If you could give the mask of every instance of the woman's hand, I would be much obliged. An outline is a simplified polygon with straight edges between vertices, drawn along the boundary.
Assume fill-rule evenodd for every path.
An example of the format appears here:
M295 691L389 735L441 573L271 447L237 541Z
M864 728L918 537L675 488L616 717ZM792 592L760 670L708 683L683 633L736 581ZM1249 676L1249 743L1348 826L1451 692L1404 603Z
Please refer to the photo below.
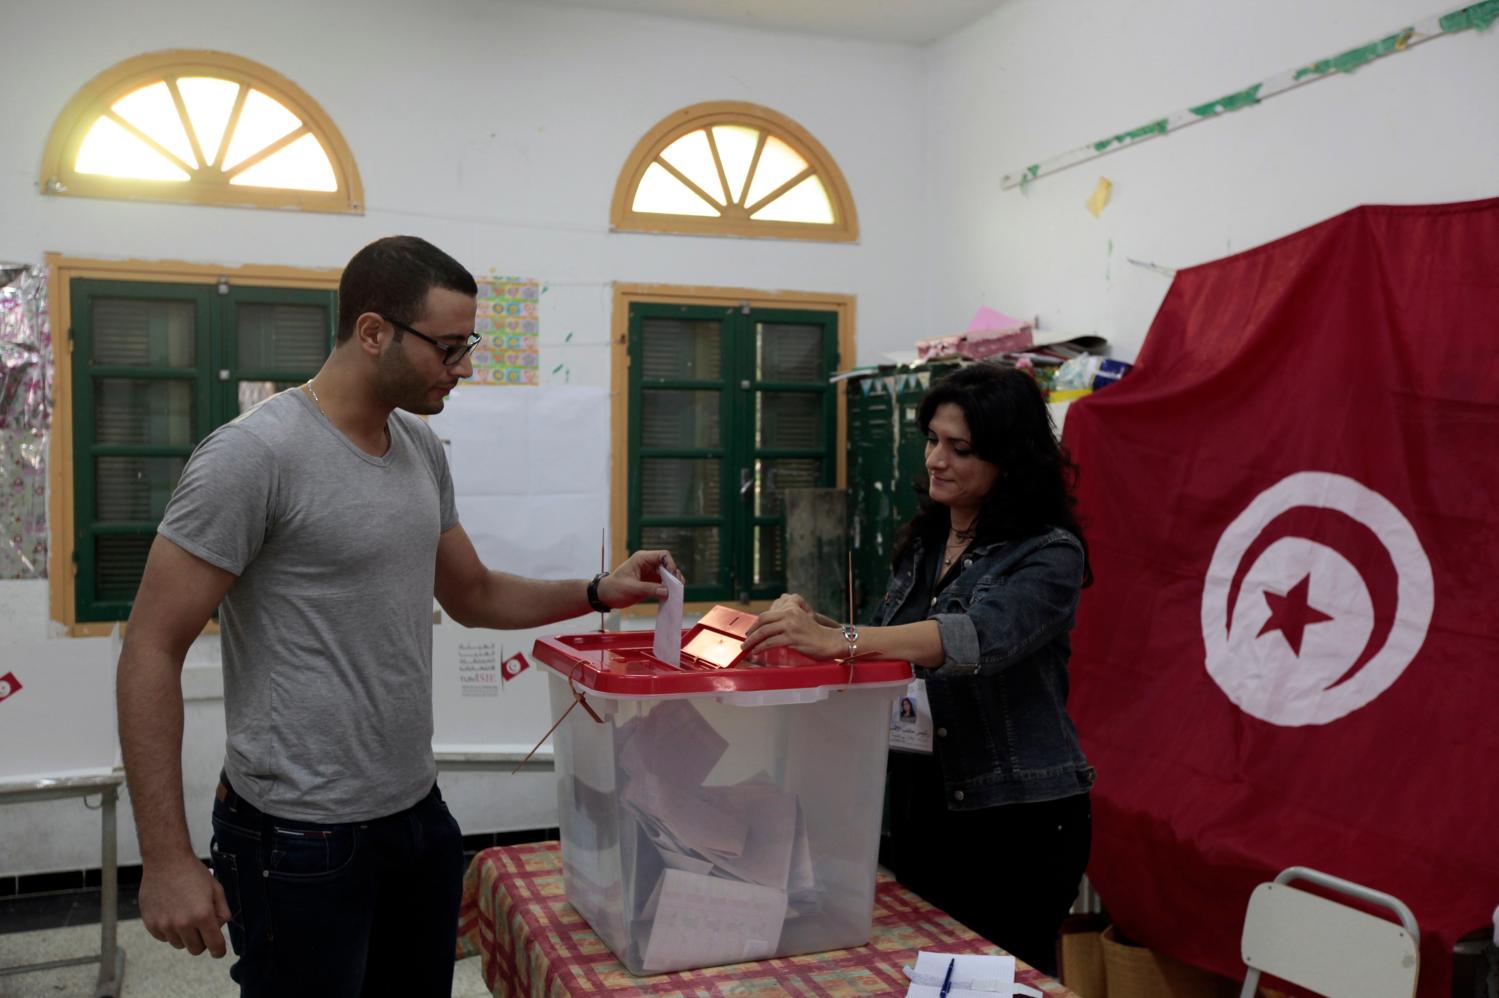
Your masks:
M771 648L786 647L818 659L831 659L847 652L847 646L839 627L823 625L807 601L797 594L785 594L776 600L768 611L761 614L747 632L743 647L746 653L762 652Z
M800 595L787 593L782 595L775 600L770 607L771 611L790 608L796 608L813 615L815 612L809 603Z
M821 613L817 613L809 603L800 594L784 594L772 604L770 610L776 610L791 607L796 607L812 615L816 622L826 627L837 628L841 631L841 624Z

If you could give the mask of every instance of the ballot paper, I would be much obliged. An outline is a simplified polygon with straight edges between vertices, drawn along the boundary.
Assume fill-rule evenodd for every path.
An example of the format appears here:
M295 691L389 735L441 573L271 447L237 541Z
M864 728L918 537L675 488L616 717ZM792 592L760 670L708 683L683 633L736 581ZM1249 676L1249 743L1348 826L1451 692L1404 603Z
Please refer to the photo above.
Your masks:
M631 778L621 798L627 806L653 818L676 840L698 852L720 857L740 857L744 852L750 825L742 814L703 792L669 784L648 772Z
M720 869L733 877L758 884L783 890L787 889L796 839L798 804L794 796L785 794L772 784L742 784L733 786L701 788L701 792L722 811L740 816L748 824L744 847L737 853L708 848L702 851Z
M646 970L657 972L763 958L776 952L785 920L820 912L824 891L818 885L801 801L762 773L731 786L704 783L728 747L728 742L690 701L668 699L616 730L622 811L638 828L639 857L625 868L634 914L628 931Z
M669 868L665 870L653 900L654 916L649 939L643 949L643 970L654 973L677 969L758 960L775 954L786 913L786 893L781 890Z
M906 994L907 998L938 998L950 963L954 967L947 998L992 998L996 996L1022 995L1044 998L1039 990L1014 981L1015 961L1014 956L958 955L920 951L915 966L905 968L911 983Z
M672 573L663 568L660 573L663 583L668 593L667 599L658 606L653 643L653 655L663 662L679 667L681 663L681 648L684 584Z
M668 700L656 704L649 712L624 726L632 729L627 735L620 729L619 766L630 778L649 772L666 783L682 787L700 786L728 749L728 742L691 703L685 700Z
M658 853L667 867L701 875L707 875L711 872L713 867L711 863L704 860L695 859L658 846Z
M798 917L821 912L822 892L818 889L815 877L804 811L798 799L795 837L788 883L789 907L788 917Z

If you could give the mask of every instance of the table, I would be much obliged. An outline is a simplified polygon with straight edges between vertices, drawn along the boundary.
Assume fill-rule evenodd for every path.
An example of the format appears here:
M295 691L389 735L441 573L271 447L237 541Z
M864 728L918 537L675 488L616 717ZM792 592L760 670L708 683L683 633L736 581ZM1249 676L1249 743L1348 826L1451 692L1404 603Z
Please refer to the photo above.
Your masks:
M565 898L559 845L549 842L487 849L476 856L466 874L459 923L458 956L481 955L484 981L496 998L563 998L568 995L599 992L667 996L708 995L749 995L843 996L905 993L908 983L901 969L922 949L951 953L1000 954L1004 952L925 902L883 873L878 874L871 941L856 948L647 977L634 977L618 961ZM1078 998L1058 982L1017 960L1016 981L1041 990L1049 998Z
M119 788L124 778L120 771L91 775L78 775L47 779L0 782L0 804L101 795L101 885L100 908L101 943L98 954L34 964L0 968L0 976L59 968L95 962L100 964L95 994L96 998L114 998L119 995L124 973L125 951L117 945L117 860L116 807Z

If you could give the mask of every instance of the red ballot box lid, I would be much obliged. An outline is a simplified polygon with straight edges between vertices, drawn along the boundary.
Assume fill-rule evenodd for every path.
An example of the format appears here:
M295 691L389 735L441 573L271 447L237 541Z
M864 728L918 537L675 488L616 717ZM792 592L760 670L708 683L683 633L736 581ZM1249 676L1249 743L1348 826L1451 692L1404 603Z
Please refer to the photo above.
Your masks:
M673 697L897 685L907 684L913 676L909 662L858 658L851 661L813 659L788 649L775 649L750 657L743 653L742 640L757 615L720 605L713 608L683 634L680 668L653 656L654 631L594 632L539 638L533 647L533 657L576 685L604 696L633 698Z

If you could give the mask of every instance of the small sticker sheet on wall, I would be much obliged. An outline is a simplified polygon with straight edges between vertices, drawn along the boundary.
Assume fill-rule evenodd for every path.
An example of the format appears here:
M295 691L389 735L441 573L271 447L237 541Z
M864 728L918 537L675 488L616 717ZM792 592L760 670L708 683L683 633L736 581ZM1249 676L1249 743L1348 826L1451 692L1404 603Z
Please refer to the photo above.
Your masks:
M533 278L498 275L491 269L489 276L478 281L477 309L475 329L483 338L471 354L473 369L471 384L509 386L538 384L539 360L539 330L538 307L540 292L539 281Z

